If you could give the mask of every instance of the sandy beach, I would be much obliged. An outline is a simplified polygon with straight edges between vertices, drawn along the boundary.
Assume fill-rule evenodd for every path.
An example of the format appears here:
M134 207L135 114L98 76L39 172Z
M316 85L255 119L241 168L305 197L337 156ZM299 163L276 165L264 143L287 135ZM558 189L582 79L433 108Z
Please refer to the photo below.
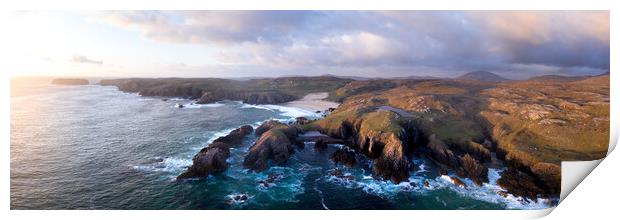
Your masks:
M329 108L336 108L339 104L339 103L328 101L322 100L328 97L327 91L322 93L311 93L305 96L301 99L289 102L282 104L282 106L292 107L299 108L307 110L310 110L314 112L327 110Z

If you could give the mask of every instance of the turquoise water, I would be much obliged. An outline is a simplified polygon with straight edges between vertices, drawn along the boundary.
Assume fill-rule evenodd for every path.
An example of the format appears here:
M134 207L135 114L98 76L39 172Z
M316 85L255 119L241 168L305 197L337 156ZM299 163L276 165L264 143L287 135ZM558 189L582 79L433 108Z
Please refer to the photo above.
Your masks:
M175 99L163 101L159 98L145 97L117 91L114 87L90 86L53 86L45 84L13 85L11 93L11 146L10 179L11 209L507 209L534 209L547 207L546 202L528 203L513 197L504 198L495 194L499 188L493 183L477 187L467 180L468 189L457 188L444 176L438 176L430 163L420 158L413 158L417 168L408 181L397 185L371 178L369 166L370 162L358 155L358 164L352 168L338 167L328 160L330 153L343 146L331 145L327 150L317 151L310 142L305 148L298 148L289 161L281 167L273 167L261 173L248 172L241 165L246 151L256 138L251 134L242 145L231 148L230 167L225 173L198 180L176 181L175 177L191 164L191 157L211 141L244 124L258 125L263 121L270 119L286 121L298 116L317 117L314 113L298 109L269 105L250 105L230 101L204 105L191 105L189 100ZM277 177L275 182L265 187L257 182L267 179L269 175ZM329 174L337 168L348 178L337 178ZM500 170L492 169L488 173L492 181L498 178ZM237 195L245 195L247 200L239 201L231 200ZM185 104L187 108L175 108L175 104ZM429 182L429 187L422 186L425 180Z

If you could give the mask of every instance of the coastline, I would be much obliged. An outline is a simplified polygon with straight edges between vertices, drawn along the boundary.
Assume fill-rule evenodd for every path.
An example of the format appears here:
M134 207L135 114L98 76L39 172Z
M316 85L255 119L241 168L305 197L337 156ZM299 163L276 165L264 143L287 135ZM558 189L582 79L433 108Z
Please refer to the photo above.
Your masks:
M293 101L280 104L281 106L288 107L292 107L310 111L315 112L320 111L324 111L330 108L334 108L338 107L340 103L328 101L323 100L328 97L328 92L322 92L320 93L310 93L298 100Z

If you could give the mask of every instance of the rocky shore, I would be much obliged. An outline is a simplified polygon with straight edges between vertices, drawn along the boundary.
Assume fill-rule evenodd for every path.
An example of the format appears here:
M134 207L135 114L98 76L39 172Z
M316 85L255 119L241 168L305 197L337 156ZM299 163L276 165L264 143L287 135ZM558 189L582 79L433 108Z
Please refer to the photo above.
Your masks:
M538 81L482 82L467 80L372 80L350 82L330 92L328 99L342 102L339 106L326 112L323 118L316 120L301 118L290 124L268 120L254 130L257 139L249 149L243 161L243 167L259 173L271 166L284 166L296 149L304 146L304 142L314 142L315 148L324 150L330 144L340 144L342 148L331 154L330 159L335 163L350 167L356 163L356 157L364 157L371 161L372 174L375 178L396 183L407 182L410 175L417 165L412 162L413 156L427 158L440 170L439 175L444 176L457 186L467 188L462 179L470 179L477 187L489 182L489 168L505 167L496 183L503 189L498 194L504 196L510 194L532 200L543 198L558 198L560 191L561 175L560 160L597 159L605 155L609 132L609 97L609 75L602 75L569 82ZM188 95L201 102L207 103L223 99L233 99L251 103L284 103L302 96L281 88L268 91L246 91L233 89L222 93L204 90L182 84L184 89L170 89L169 85L149 85L153 82L131 80L123 82L101 82L114 84L124 91L131 91L146 95ZM194 157L194 164L178 178L200 177L226 170L228 148L253 130L244 126L220 141L213 142ZM290 86L296 90L308 92L300 87Z
M121 91L135 93L144 96L179 97L196 100L196 104L203 104L212 103L224 100L242 101L249 104L279 104L289 102L300 99L308 94L334 90L342 86L351 81L351 80L328 76L318 76L316 77L287 77L277 78L255 79L244 81L226 79L206 78L193 79L189 78L133 78L123 79L101 80L98 85L109 86L115 86Z

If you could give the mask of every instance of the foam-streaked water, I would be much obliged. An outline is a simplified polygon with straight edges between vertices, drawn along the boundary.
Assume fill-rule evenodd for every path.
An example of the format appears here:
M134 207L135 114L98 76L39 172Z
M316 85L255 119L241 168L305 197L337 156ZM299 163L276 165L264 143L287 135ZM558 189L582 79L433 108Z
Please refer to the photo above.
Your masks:
M256 137L247 137L243 144L231 149L230 166L225 173L204 179L178 182L173 179L189 165L194 154L213 140L244 124L258 125L268 119L288 120L298 116L317 116L313 112L273 105L249 105L238 102L223 102L205 105L191 105L189 100L171 99L167 101L120 92L113 87L90 86L54 86L44 85L12 86L11 110L11 209L463 209L546 208L546 202L524 203L517 198L496 196L497 186L491 183L476 188L469 180L464 180L470 189L460 189L438 175L431 164L421 159L413 160L420 169L413 171L409 182L416 183L414 188L408 182L397 185L371 178L368 163L360 155L358 164L352 168L338 167L353 177L346 180L332 177L328 174L336 167L329 159L329 154L341 146L334 145L323 151L316 151L309 142L304 149L299 149L284 166L271 168L261 173L247 172L241 165L245 153ZM276 181L265 185L256 183L275 176ZM490 169L490 179L497 179L499 170ZM430 188L423 187L424 180L429 180ZM185 108L175 108L175 104L184 104ZM241 196L245 196L243 200L234 200Z

